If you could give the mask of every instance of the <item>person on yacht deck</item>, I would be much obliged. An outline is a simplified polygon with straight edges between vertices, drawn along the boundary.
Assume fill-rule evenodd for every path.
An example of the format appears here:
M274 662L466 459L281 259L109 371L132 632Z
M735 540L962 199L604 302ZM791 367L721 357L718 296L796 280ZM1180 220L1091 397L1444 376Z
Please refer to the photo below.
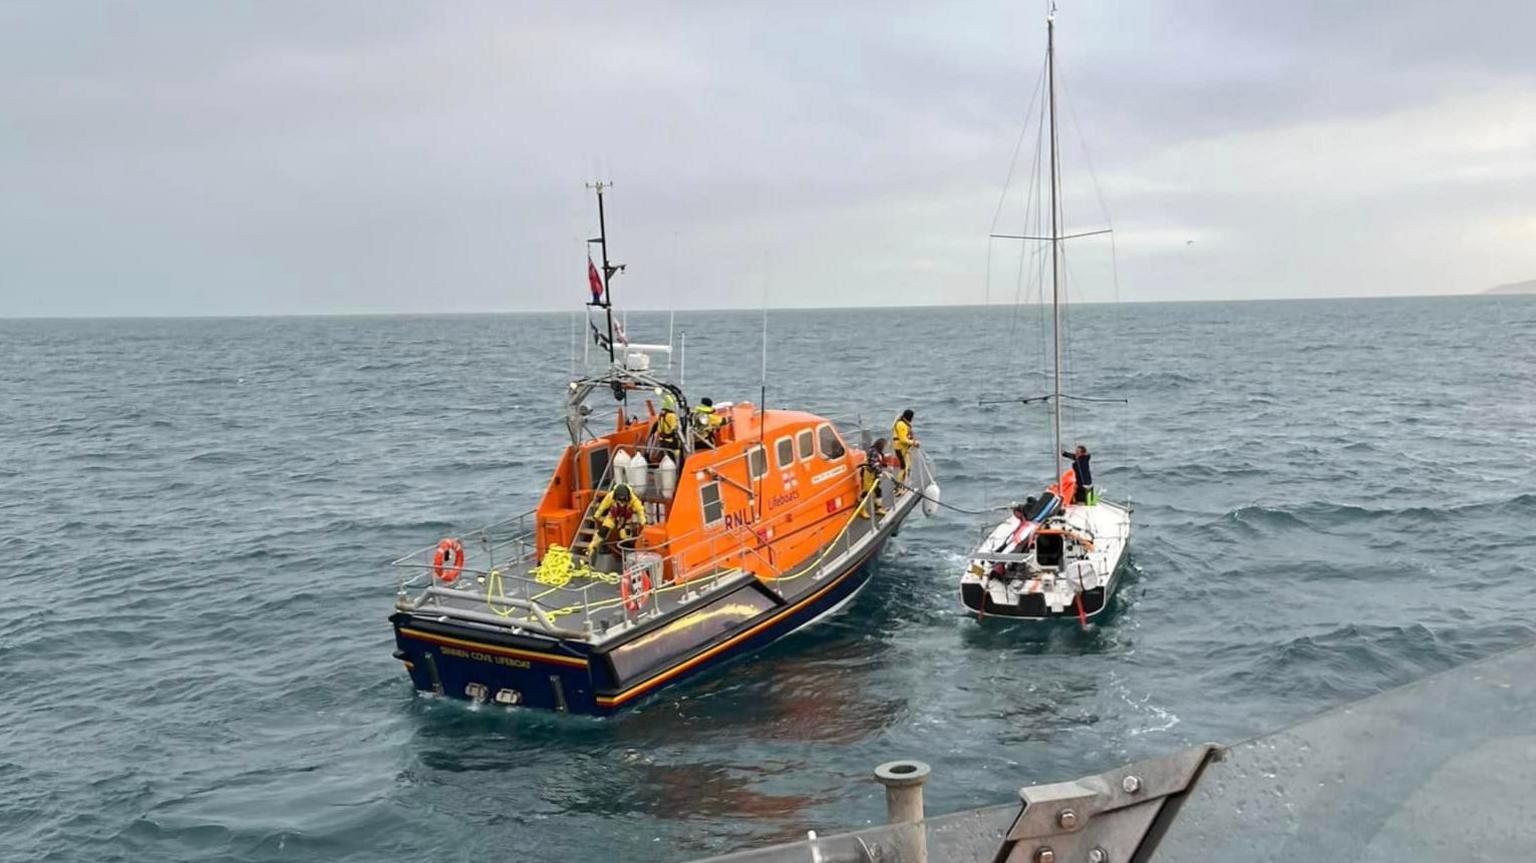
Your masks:
M1064 451L1060 454L1066 458L1071 459L1076 482L1076 489L1073 495L1072 503L1084 503L1089 500L1092 492L1092 478L1090 466L1091 455L1084 445L1079 444L1073 452Z

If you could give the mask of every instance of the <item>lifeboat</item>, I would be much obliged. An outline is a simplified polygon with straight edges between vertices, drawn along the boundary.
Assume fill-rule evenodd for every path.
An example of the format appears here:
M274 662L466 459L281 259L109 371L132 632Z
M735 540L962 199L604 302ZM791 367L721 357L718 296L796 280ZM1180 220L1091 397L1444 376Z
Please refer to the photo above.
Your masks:
M615 336L606 341L607 363L568 384L565 407L568 438L536 509L448 540L455 553L446 567L438 543L395 561L401 576L393 621L397 652L416 689L458 699L584 714L612 714L689 678L748 654L844 606L870 579L881 549L921 500L938 496L930 461L919 451L904 482L888 464L867 465L871 431L805 411L769 409L745 402L715 405L712 412L696 411L684 389L651 370L651 356L669 355L670 345L633 345ZM592 313L612 321L605 280L619 270L607 264L605 243L601 291L594 265Z

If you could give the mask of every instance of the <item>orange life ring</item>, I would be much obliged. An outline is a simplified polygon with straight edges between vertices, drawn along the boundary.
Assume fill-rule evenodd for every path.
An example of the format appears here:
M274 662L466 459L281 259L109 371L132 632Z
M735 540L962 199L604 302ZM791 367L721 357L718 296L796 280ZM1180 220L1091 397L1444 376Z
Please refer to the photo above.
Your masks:
M445 538L438 544L433 561L433 571L436 577L447 583L452 583L462 572L465 560L465 553L461 542L456 538Z
M620 580L620 592L625 608L632 614L636 614L648 603L652 589L652 584L648 570L640 569L636 573L623 575Z

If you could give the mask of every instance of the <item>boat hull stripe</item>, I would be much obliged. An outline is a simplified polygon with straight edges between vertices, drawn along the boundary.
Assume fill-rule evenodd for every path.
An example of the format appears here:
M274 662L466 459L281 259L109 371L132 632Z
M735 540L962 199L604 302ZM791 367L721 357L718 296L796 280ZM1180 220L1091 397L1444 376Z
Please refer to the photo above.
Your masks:
M875 548L859 560L848 567L844 573L801 601L786 607L773 616L690 659L672 667L652 678L615 696L598 696L596 700L602 707L615 707L660 685L673 677L686 671L777 623L811 603L855 573L868 562L886 538L882 538L875 543Z
M586 668L588 664L586 660L573 657L521 650L460 639L425 632L407 627L399 628L401 634L416 640L530 660L574 667Z

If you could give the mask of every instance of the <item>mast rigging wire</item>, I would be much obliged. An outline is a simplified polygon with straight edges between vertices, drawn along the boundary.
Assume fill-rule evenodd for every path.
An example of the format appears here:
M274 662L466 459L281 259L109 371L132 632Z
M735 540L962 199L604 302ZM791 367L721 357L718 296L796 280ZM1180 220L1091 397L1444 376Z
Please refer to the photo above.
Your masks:
M1027 247L1020 251L1015 293L1006 342L1009 347L1006 371L1009 375L1022 358L1022 351L1015 348L1015 337L1023 303L1023 297L1027 285L1039 285L1043 297L1043 277L1044 255L1041 247ZM1039 188L1040 165L1044 141L1044 121L1042 105L1030 173L1030 182L1025 191L1025 233L1038 233L1043 220L1039 212L1042 203ZM1037 265L1031 271L1034 281L1025 282L1025 266L1032 261ZM1030 203L1034 203L1034 209L1028 208Z
M1053 289L1050 331L1046 325L1045 290L1046 246L1028 246L1020 250L1014 295L1014 306L1009 316L1006 340L1008 357L1007 373L1010 377L1025 352L1016 340L1026 292L1038 296L1039 349L1042 361L1054 370L1056 403L1053 423L1057 440L1052 454L1053 474L1059 470L1064 435L1076 436L1077 402L1129 403L1124 399L1101 399L1071 396L1064 391L1076 384L1076 370L1070 360L1073 337L1072 324L1063 313L1070 301L1077 276L1063 240L1108 233L1111 245L1111 279L1115 306L1120 302L1116 240L1110 229L1064 233L1067 228L1064 199L1059 190L1063 156L1055 114L1055 102L1066 101L1069 122L1078 141L1100 211L1106 224L1111 224L1110 214L1074 104L1068 97L1066 82L1057 67L1053 39L1035 85L994 216L987 254L986 304L990 306L990 289L994 259L991 239L1047 240L1052 257L1051 274ZM1025 134L1036 117L1036 104L1040 111L1029 182L1024 189L1024 229L1019 236L996 233L1018 166ZM1051 171L1052 193L1049 209L1052 225L1049 237L1044 237L1045 211L1041 167ZM1046 132L1045 104L1040 94L1049 94L1051 113L1049 166L1042 163ZM1055 5L1048 2L1048 28L1053 24Z
M892 476L892 483L916 495L923 500L932 502L941 507L966 515L981 516L1000 511L1011 511L1008 506L987 506L979 510L971 510L956 506L940 499L928 496L921 490L896 479Z
M1029 119L1034 116L1035 106L1043 87L1045 72L1045 67L1042 62L1040 72L1033 89L1031 97L1010 162L1008 171L991 224L991 231L995 232L999 223L1009 190L1011 186L1019 155L1026 134L1031 125Z

